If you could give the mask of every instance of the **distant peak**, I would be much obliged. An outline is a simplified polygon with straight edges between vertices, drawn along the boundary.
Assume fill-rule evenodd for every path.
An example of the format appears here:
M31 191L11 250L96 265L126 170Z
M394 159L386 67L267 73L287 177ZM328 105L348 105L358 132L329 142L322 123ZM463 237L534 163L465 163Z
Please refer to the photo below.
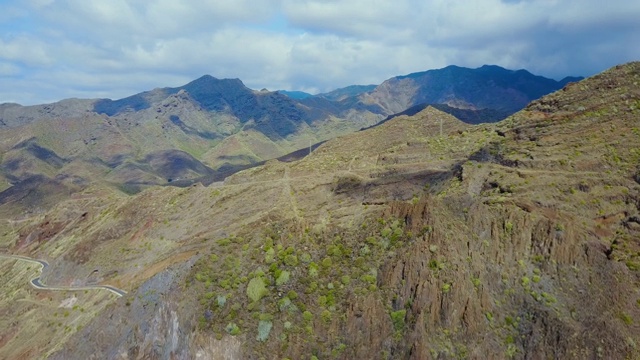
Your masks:
M485 64L475 70L478 70L484 72L505 73L512 73L515 71L508 69L504 68L498 65Z
M454 65L449 65L441 69L443 70L448 69L448 70L455 69L463 69L465 68L460 66Z
M203 81L218 80L218 79L208 74L206 74L197 79L194 81Z
M208 75L204 75L190 82L190 83L195 84L211 83L220 81L220 79L219 79L207 74Z
M244 88L245 86L243 82L239 78L229 79L230 78L221 79L214 77L210 75L204 75L199 78L183 86L178 88L184 88L190 91L195 87L199 88L206 87L204 88L223 86L227 86L240 87Z
M564 85L575 82L578 82L584 79L585 78L581 76L575 77L577 76L567 76L558 82Z
M481 66L480 69L505 69L502 67L497 65L485 64Z

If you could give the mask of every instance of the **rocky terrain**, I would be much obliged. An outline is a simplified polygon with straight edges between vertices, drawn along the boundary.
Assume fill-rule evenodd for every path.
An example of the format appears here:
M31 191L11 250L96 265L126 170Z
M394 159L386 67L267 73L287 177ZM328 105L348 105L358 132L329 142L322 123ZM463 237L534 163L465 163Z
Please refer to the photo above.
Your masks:
M28 282L36 270L24 261L0 259L6 296L0 304L0 358L173 359L315 358L504 359L635 359L640 351L640 62L621 65L532 102L521 111L497 124L469 125L433 107L391 119L372 128L327 141L301 160L290 162L272 160L205 186L201 182L185 187L150 187L131 195L102 182L76 183L69 178L51 185L66 187L44 207L37 204L39 186L24 196L16 189L1 194L14 196L1 206L0 247L3 252L45 259L51 264L43 274L44 282L61 286L108 284L129 291L123 298L98 290L74 294L32 289ZM15 153L29 154L32 164L52 173L70 164L69 157L27 140L3 153L3 162ZM161 165L154 172L166 175Z

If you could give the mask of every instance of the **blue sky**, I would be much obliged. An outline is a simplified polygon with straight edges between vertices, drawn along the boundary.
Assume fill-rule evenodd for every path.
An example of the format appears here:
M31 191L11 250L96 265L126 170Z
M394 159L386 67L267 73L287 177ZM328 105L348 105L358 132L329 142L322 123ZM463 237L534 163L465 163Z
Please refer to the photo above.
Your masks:
M206 74L221 78L240 78L250 88L299 90L315 93L353 84L377 84L392 76L443 67L451 64L470 67L493 64L512 69L524 68L534 73L558 79L568 75L592 75L617 64L640 59L640 2L623 0L424 0L204 0L196 1L162 0L0 0L0 102L17 102L25 105L50 102L70 97L93 98L120 98L157 87L178 86Z

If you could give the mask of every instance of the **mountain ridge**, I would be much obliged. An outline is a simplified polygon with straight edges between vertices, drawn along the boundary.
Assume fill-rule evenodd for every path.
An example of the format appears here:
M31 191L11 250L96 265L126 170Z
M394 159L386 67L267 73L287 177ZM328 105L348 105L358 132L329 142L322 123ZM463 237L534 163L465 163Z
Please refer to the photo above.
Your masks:
M510 114L521 109L531 101L549 93L561 89L567 81L581 79L576 77L567 77L561 81L557 81L532 74L525 70L510 70L494 65L487 65L474 69L451 65L441 69L413 73L388 79L371 92L360 95L362 102L379 104L385 110L387 115L402 112L410 107L424 103L445 104L453 107L473 109L490 109Z
M372 89L372 85L346 87L328 93L296 100L278 92L251 90L238 79L219 79L207 74L182 86L153 89L117 100L103 99L68 99L52 104L24 107L12 104L0 105L0 124L4 130L0 149L11 154L0 159L0 178L24 181L33 175L35 179L76 179L77 184L105 183L130 193L155 185L179 185L199 181L209 182L227 175L234 169L240 169L274 159L332 138L375 125L389 116L392 108L409 99L420 99L420 84L415 83L394 87L394 83L411 78L421 79L426 74L443 74L458 79L457 72L470 73L485 72L479 79L489 83L506 83L490 96L504 95L505 87L512 82L517 85L516 78L501 79L491 74L515 74L523 78L523 82L541 93L550 90L537 83L558 85L551 80L533 76L528 72L507 70L496 66L486 66L479 69L451 67L393 78ZM448 105L433 105L471 122L494 121L508 115L512 111L481 108L482 102L475 105L464 99L464 91L457 95L455 86L466 87L464 81L457 85L443 85L449 92L438 95L437 100L445 98ZM27 138L33 140L33 149L54 154L65 161L60 167L53 167L34 156L30 149L14 149L14 145ZM176 171L159 173L149 161L164 157L165 166ZM510 96L500 96L500 101L524 98L521 93ZM476 80L475 92L483 92L487 85ZM393 100L384 100L393 93ZM173 167L175 161L183 164Z

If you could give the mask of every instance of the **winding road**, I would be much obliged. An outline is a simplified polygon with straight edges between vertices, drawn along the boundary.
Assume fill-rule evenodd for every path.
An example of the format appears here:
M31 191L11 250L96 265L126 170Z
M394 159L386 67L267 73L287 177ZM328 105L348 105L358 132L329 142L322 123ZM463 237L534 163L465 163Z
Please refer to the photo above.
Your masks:
M107 285L96 285L73 287L61 287L49 286L42 283L40 276L30 279L30 284L35 288L40 290L61 291L73 291L96 290L107 290L120 297L126 294L127 292L121 289ZM42 273L49 265L46 261L18 255L0 254L0 258L16 259L37 264L41 266L40 272Z

